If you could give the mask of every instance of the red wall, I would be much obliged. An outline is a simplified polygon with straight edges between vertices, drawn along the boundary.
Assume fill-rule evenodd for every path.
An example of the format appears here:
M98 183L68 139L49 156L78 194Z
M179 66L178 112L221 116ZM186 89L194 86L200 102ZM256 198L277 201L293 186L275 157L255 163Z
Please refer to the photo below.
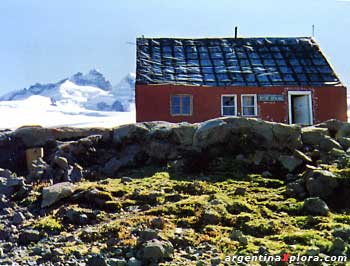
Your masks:
M277 87L216 87L194 86L170 85L142 85L136 84L136 118L137 122L153 121L188 122L199 122L214 118L221 116L221 94L236 94L237 98L238 112L241 112L241 94L284 94L284 102L258 102L258 117L266 120L278 122L288 123L288 91L304 90L311 91L312 95L314 124L333 118L343 121L347 121L347 114L346 91L346 87L297 87L293 86ZM189 94L193 95L193 116L170 116L170 95L174 94Z

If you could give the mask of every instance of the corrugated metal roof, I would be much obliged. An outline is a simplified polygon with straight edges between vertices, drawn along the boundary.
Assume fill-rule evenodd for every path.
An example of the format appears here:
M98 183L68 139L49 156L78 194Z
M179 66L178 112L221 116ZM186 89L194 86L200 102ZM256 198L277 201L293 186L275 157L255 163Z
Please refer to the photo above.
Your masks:
M295 38L229 38L195 39L151 38L137 38L137 68L136 83L141 84L170 84L193 85L222 86L267 86L290 85L313 86L340 86L341 82L324 56L315 40L309 37L299 37Z

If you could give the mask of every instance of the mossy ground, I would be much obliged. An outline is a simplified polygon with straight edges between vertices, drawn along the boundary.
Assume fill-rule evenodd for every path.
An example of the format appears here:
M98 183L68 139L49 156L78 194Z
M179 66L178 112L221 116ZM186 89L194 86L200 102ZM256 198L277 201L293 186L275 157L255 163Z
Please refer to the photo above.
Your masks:
M159 169L152 169L148 168L125 173L133 177L132 182L122 183L119 178L93 182L82 182L79 187L84 190L95 188L101 191L108 202L116 202L119 207L114 211L110 209L99 211L97 222L88 226L88 230L83 226L72 225L62 226L53 212L51 216L35 222L35 227L50 230L59 230L61 234L77 234L85 243L74 246L68 243L60 249L64 252L79 252L83 254L89 251L100 252L114 247L137 246L137 237L134 232L135 229L154 228L153 219L160 216L165 223L160 230L160 237L170 240L175 247L177 256L182 256L180 251L184 250L186 246L197 247L207 243L216 248L223 259L228 255L247 254L257 254L260 248L265 248L271 254L281 254L285 252L292 254L308 254L315 249L324 254L332 255L333 232L335 228L344 227L350 223L350 213L345 211L330 214L324 217L305 216L302 211L303 202L292 198L287 198L285 194L285 183L277 178L266 178L256 174L244 174L236 175L229 172L213 172L208 175L188 176L184 174L173 173L172 169L167 168ZM247 242L243 243L231 238L231 230L240 230L246 238ZM166 265L177 265L175 256L174 264ZM210 255L206 261L209 265Z

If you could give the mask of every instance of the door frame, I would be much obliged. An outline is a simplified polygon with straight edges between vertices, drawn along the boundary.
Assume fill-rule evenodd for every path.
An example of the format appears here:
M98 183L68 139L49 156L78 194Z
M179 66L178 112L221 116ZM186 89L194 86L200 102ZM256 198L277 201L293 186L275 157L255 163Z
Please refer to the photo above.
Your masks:
M288 121L289 119L289 124L292 124L292 102L291 100L294 95L304 96L308 96L309 100L309 119L311 123L310 125L313 125L313 110L312 99L312 95L311 91L288 91L288 108L289 114Z

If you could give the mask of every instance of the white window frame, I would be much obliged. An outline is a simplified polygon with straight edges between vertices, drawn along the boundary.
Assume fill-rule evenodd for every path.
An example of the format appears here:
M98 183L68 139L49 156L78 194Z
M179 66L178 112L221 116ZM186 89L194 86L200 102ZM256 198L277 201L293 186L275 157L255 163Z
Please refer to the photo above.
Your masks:
M237 116L238 107L237 104L237 94L225 94L221 95L221 116L231 116L233 115L224 115L223 109L224 111L223 98L226 97L234 97L235 109L235 114L233 116ZM233 107L231 106L225 106L228 107Z
M313 125L314 124L313 117L313 110L312 99L312 95L311 91L288 91L288 112L289 118L288 116L289 124L292 124L292 99L291 99L293 95L309 96L309 119L311 124L309 125Z
M256 117L258 115L257 112L257 94L241 94L241 115L245 117ZM245 96L255 97L254 98L254 104L255 102L254 109L254 115L244 115L243 109L244 111L243 101L244 103L243 98ZM251 107L253 106L249 106L247 107Z

